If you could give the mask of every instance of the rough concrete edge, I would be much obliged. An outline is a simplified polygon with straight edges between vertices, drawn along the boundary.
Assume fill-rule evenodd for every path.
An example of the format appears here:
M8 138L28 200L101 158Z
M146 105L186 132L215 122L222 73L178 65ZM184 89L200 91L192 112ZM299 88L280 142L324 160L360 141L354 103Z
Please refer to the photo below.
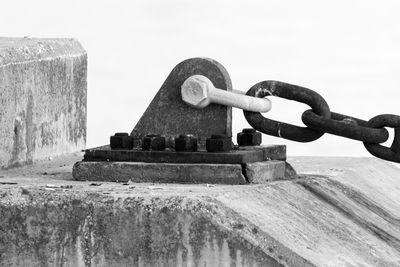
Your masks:
M11 66L52 60L65 59L78 60L85 63L85 88L86 99L85 108L86 109L85 116L85 125L87 125L87 52L78 40L74 38L31 38L27 37L21 38L14 38L0 37L0 68ZM78 147L56 154L50 156L50 158L54 156L62 156L72 154L80 151L86 146L87 132L86 128L82 141L83 141L82 147ZM34 164L38 161L47 159L47 157L42 157L29 161L23 162L12 165L0 167L6 169L24 166Z
M286 161L287 157L286 155L287 153L286 145L278 144L270 144L268 145L248 146L237 146L238 151L239 150L259 150L263 152L264 161L273 160Z
M247 180L243 172L241 164L188 164L132 162L78 161L73 165L72 174L74 179L80 181L97 181L120 182L125 182L129 181L141 183L169 183L192 184L202 184L206 183L213 184L227 184L232 185L247 184ZM197 173L202 177L192 177ZM188 175L184 177L176 172ZM131 176L130 173L134 173L136 176ZM220 172L217 171L220 167Z
M132 197L116 197L92 191L89 195L85 192L73 193L69 191L61 191L51 192L29 188L25 188L25 191L18 190L18 193L6 198L0 198L0 207L17 207L21 212L25 207L43 208L47 209L52 206L59 208L63 206L62 203L76 203L93 211L93 207L107 207L113 209L127 210L136 204L140 205L145 209L153 211L162 209L167 207L183 214L188 213L196 218L203 219L209 222L218 230L225 234L226 238L234 244L247 243L251 245L262 253L260 260L271 259L284 266L314 266L313 264L288 248L274 238L263 231L247 219L211 196L190 197L176 196L159 197L155 196L147 200L140 196Z
M51 60L55 58L62 58L83 56L87 57L87 52L76 38L53 38L55 39L47 38L0 38L0 42L7 40L11 43L6 47L0 47L0 68L17 64L24 64L36 61Z
M300 178L300 177L290 163L286 162L288 161L273 160L273 161L278 162L283 162L285 163L285 167L284 176L282 177L277 177L274 179L265 181L264 183L267 183L280 180L291 180ZM243 175L248 183L251 184L255 184L253 183L252 183L250 178L249 177L250 174L248 172L252 170L249 170L248 165L249 163L245 164L242 164L242 169ZM265 162L269 162L267 161L262 161Z
M294 168L289 162L285 161L285 174L284 178L287 179L295 179L299 178L299 175L298 175L296 170Z
M243 165L245 176L248 182L252 184L264 184L272 181L281 180L285 180L286 168L286 162L277 160L270 160L266 161L247 163Z
M288 248L267 233L259 229L256 225L219 201L212 198L212 202L221 210L218 211L225 216L210 216L209 220L215 223L216 227L221 227L226 230L231 234L248 241L256 247L260 248L266 255L274 259L279 263L285 266L314 266L313 264Z
M166 183L197 184L201 183L220 184L253 184L249 178L249 171L248 164L233 164L240 166L241 173L238 171L235 176L225 177L219 177L208 180L204 177L198 182L194 182L192 178L184 182L181 177L173 177L165 178L156 177L150 173L146 173L146 169L140 171L142 178L131 179L118 175L118 179L109 173L111 169L117 173L123 169L124 164L131 167L155 166L158 168L163 165L168 166L176 166L177 170L182 168L209 165L221 165L225 167L232 164L194 164L154 163L130 162L82 161L78 161L73 165L72 172L73 178L78 181L97 181L120 182L126 182L130 180L134 182L145 182ZM299 178L295 169L287 162L275 160L271 162L283 162L285 165L284 176L265 181L264 183L280 180L290 180ZM126 176L126 170L121 174ZM265 163L269 161L261 161Z

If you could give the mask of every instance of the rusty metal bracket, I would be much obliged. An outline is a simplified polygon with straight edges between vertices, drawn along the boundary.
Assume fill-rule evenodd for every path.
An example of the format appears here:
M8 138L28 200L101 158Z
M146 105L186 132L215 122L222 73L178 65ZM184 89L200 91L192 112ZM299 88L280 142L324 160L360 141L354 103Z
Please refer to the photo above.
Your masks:
M219 164L242 164L263 161L263 150L233 150L225 152L218 152L210 153L204 150L193 152L177 152L173 149L169 149L161 151L144 151L140 149L124 150L113 150L108 146L100 147L86 150L84 157L84 161L107 161L111 162L115 161L132 162L161 163L196 163Z
M130 134L139 140L148 134L162 134L166 139L166 147L174 147L174 137L184 134L194 134L198 139L200 147L204 147L207 138L214 134L220 134L232 137L232 108L225 106L215 104L211 104L205 109L201 110L191 107L182 101L181 92L181 87L185 80L191 76L196 75L202 75L211 80L214 85L220 89L231 91L232 87L231 80L227 71L221 64L214 60L207 58L192 58L179 63L172 71Z

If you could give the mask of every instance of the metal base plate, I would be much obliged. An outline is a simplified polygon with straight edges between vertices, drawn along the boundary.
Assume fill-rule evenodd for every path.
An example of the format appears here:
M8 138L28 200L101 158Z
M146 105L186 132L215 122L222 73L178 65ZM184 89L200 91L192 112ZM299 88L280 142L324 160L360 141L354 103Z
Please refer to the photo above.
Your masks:
M227 152L217 152L211 153L206 151L190 152L176 152L172 149L168 149L164 151L142 151L141 149L125 150L112 150L108 145L91 149L85 150L84 161L108 161L112 162L116 161L131 162L163 163L192 163L227 164L242 164L263 161L264 157L263 151L259 150L234 150Z
M164 151L143 151L139 149L127 150L111 150L109 146L104 146L85 150L84 160L75 164L73 170L73 176L76 180L132 182L184 183L240 184L255 183L263 183L274 180L292 178L292 174L288 175L291 170L285 162L286 156L286 147L282 145L272 145L268 146L240 147L229 152L211 153L205 151L191 152L175 152L172 148Z

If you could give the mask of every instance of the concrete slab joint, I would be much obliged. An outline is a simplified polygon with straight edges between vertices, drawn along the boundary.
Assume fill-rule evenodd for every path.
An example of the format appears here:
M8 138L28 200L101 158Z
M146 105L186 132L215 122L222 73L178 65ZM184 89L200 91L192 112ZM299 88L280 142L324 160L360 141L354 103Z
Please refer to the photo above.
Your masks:
M4 38L0 38L0 168L7 168L33 162L38 159L74 152L84 148L86 140L87 65L87 54L79 42L73 39Z

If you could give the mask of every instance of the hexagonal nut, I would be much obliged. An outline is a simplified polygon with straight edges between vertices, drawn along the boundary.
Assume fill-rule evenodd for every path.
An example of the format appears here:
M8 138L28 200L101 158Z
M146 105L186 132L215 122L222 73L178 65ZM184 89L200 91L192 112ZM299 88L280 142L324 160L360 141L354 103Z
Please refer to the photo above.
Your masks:
M197 151L197 146L198 142L197 138L190 134L186 134L188 135L180 135L176 138L175 139L175 151L180 152L193 152Z
M231 150L232 148L232 138L224 135L212 135L211 138L206 139L206 150L209 152L226 152Z
M237 142L239 146L257 146L261 145L262 141L262 135L254 129L250 128L245 128L247 129L243 129L242 132L237 134Z
M194 107L199 108L203 108L210 104L210 100L208 94L209 88L214 88L213 84L209 79L204 76L200 75L193 75L184 81L181 87L181 92L182 100L188 104Z
M253 128L243 128L242 131L242 133L256 133L257 131Z
M110 136L110 148L113 149L132 149L133 147L134 141L134 137L128 135L130 134L127 133L115 133L115 135L114 136Z
M142 150L149 150L158 151L165 150L166 144L166 142L165 137L160 136L160 135L151 134L145 136L142 141Z

